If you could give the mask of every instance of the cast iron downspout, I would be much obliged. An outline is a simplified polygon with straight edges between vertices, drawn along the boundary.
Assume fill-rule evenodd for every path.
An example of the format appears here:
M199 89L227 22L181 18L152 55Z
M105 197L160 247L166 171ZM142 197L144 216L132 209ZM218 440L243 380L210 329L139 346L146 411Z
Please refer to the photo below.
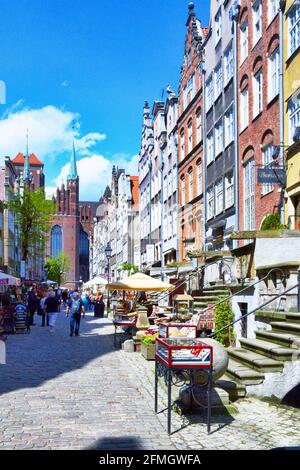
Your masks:
M284 101L283 78L283 12L284 6L282 6L280 1L279 12L279 58L280 62L279 79L279 97L280 113L279 111L280 119L280 164L284 167ZM284 213L284 195L285 191L283 185L280 194L280 214L281 224L284 224L285 220Z
M235 203L235 230L239 231L239 170L238 147L238 89L237 80L238 66L237 68L238 60L237 33L237 16L235 16L233 20L233 43L234 65L234 75L233 79L234 89L234 181ZM236 247L239 241L235 241Z
M201 65L200 63L202 78L202 92L203 110L202 114L203 118L203 157L202 161L203 169L203 229L204 233L203 241L203 245L204 251L206 248L206 203L207 199L206 195L207 187L207 183L206 150L206 133L207 129L206 122L206 94L205 79L206 73L204 65L204 58L202 55Z

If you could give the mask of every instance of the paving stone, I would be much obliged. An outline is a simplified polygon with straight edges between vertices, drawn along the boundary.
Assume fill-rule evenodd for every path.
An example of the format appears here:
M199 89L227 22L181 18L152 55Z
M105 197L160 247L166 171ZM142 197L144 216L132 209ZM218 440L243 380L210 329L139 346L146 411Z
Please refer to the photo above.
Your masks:
M0 435L0 449L72 449L107 448L124 450L134 448L158 450L219 449L264 449L299 444L300 438L299 420L300 411L273 405L250 398L237 403L238 414L231 418L227 416L213 417L212 435L206 436L205 416L191 415L187 418L172 414L172 429L178 431L169 437L166 432L167 418L165 412L157 415L153 412L154 400L154 363L146 360L138 353L127 353L113 347L113 328L107 325L107 319L95 319L90 315L83 324L81 338L69 338L68 333L68 323L62 314L58 319L56 333L50 336L46 329L34 327L31 334L23 337L9 336L7 344L7 365L1 366L0 401ZM166 386L160 380L159 395L159 405L162 410L167 404Z

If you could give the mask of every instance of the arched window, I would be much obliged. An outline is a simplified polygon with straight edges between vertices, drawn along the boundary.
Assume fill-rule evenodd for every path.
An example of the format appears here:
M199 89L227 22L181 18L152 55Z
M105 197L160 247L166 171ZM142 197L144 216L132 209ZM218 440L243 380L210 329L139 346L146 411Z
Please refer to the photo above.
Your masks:
M87 234L82 229L80 232L80 240L79 251L79 255L82 257L89 257L89 239Z
M62 229L60 226L56 225L52 227L51 232L51 241L50 239L51 245L51 258L55 258L61 254L62 250Z

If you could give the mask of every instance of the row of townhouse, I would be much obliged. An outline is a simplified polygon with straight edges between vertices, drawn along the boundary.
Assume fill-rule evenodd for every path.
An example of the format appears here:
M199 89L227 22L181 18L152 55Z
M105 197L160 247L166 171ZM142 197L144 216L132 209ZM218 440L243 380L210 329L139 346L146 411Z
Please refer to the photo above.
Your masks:
M102 197L100 198L94 219L92 243L90 245L90 277L108 277L113 280L118 280L128 273L121 270L122 266L126 263L139 268L140 262L139 208L138 195L138 176L133 176L126 174L125 170L114 167L112 171L111 187L107 186ZM111 249L111 253L108 261L106 252L109 245Z
M168 87L167 102L154 102L151 116L149 105L145 104L139 167L141 243L141 266L158 267L162 271L174 261L188 261L188 251L227 250L233 248L232 231L259 229L268 214L280 214L280 219L293 229L300 227L300 74L300 3L296 0L283 1L275 0L211 0L209 28L204 28L196 17L194 3L189 3L183 65L181 71L178 96ZM286 170L286 187L277 178L258 180L258 172L263 168L276 175L277 169Z

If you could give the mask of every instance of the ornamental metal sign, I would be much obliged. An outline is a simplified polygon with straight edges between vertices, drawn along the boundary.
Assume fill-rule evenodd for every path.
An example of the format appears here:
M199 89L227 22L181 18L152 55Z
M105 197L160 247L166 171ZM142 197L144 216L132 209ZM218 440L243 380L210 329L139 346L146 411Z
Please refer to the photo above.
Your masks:
M281 168L258 168L257 173L257 180L258 184L279 184L283 186L287 185L286 184L286 170Z

